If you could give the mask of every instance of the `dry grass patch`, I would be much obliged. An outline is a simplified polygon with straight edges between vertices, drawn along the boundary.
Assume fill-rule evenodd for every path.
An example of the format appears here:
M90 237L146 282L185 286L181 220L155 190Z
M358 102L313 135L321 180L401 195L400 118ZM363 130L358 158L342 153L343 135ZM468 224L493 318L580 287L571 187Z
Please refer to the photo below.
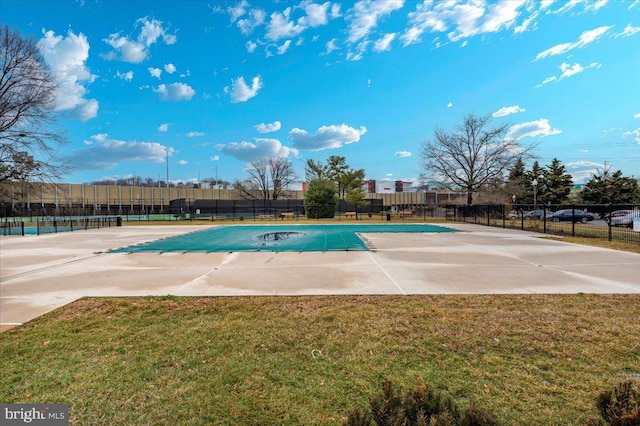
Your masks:
M290 424L319 425L343 423L350 408L364 405L385 378L408 388L422 380L453 395L458 401L488 408L507 424L531 425L583 424L598 417L594 401L598 393L624 378L640 376L640 322L640 295L512 295L504 296L319 297L179 298L85 298L0 336L0 354L4 371L0 379L0 399L4 402L52 402L69 404L72 424Z

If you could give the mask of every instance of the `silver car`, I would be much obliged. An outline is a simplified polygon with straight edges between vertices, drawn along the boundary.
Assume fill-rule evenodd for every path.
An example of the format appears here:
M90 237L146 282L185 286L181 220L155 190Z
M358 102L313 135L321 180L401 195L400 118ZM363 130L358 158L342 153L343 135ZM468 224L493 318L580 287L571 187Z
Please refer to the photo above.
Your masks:
M636 208L637 209L631 210L627 214L620 216L615 216L611 217L610 222L611 226L617 226L633 228L633 224L634 218L640 218L640 210Z

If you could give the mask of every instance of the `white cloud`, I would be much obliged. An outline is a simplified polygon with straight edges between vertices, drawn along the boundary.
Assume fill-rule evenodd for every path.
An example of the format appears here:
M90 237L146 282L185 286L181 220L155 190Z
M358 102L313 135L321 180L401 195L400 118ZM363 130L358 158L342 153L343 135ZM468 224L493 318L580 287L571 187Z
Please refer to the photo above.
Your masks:
M525 112L527 110L523 108L521 108L517 105L513 105L515 106L502 107L497 111L492 114L493 117L501 117L521 112Z
M74 116L82 121L87 121L90 119L97 117L99 106L98 101L94 99L85 100L83 99L76 107L73 112Z
M606 168L607 168L607 165L590 161L581 160L581 161L570 162L566 164L566 169L568 173L572 175L574 182L583 182L591 178L592 176L597 174Z
M163 123L158 127L158 131L163 132L167 132L169 127L170 123Z
M306 17L301 21L310 27L316 27L328 24L328 18L327 14L330 3L326 2L322 4L310 3L304 4L304 9L306 13Z
M521 0L514 0L495 2L472 2L464 3L453 1L425 1L417 5L414 11L408 14L409 26L400 38L404 46L420 42L422 35L426 32L446 32L450 41L456 41L480 34L497 32L514 27L517 19L528 2ZM524 27L517 28L513 31L523 31Z
M536 136L544 137L561 133L560 129L555 129L550 126L548 119L541 119L519 124L512 126L508 131L507 138L512 139L520 139L526 137L538 137Z
M243 77L241 76L232 81L232 85L224 88L225 93L229 93L231 96L231 102L234 103L244 102L256 96L258 92L262 87L263 83L262 78L258 75L252 78L251 86L248 86Z
M395 152L394 156L404 158L404 157L408 157L412 156L412 153L408 151L398 151L396 152Z
M195 131L191 131L193 132L189 132L184 136L191 137L200 137L205 135L205 133L203 132Z
M453 107L453 103L449 102L447 105L447 108L449 108Z
M275 12L270 15L266 28L265 38L271 41L276 42L282 39L291 39L296 37L309 28L314 28L328 24L329 18L333 19L339 16L340 6L329 2L325 2L321 4L308 0L304 0L296 6L286 8L280 12ZM250 34L258 25L262 25L265 21L264 12L260 11L260 15L256 15L251 19L244 23L239 21L238 25L243 33L246 35ZM292 15L301 11L305 11L303 15L296 19ZM251 11L252 15L257 9Z
M640 118L640 113L636 113L635 115L634 113L634 118Z
M174 64L170 63L164 65L164 69L168 74L172 74L177 71L177 70Z
M118 70L115 76L126 81L131 82L133 78L134 74L133 71L129 71L124 73L120 73Z
M607 5L608 1L610 0L598 0L594 3L589 3L585 6L585 10L590 11L596 11Z
M209 160L213 161L217 161L221 158L217 155L215 155L211 157L210 156Z
M114 50L108 53L100 55L104 60L119 60L130 63L139 63L145 60L148 53L145 46L141 43L138 43L125 37L120 37L119 34L111 34L108 39L103 39L103 41L111 46Z
M280 55L284 54L289 48L291 44L291 40L286 40L282 45L277 48L277 54Z
M328 42L326 44L326 54L328 54L335 50L339 49L338 48L336 44L336 38L332 39Z
M188 163L188 161L184 160L178 160L176 163L176 164L181 165L187 165Z
M552 76L548 77L535 87L540 87L546 84L553 82L558 82L564 79L572 76L582 72L587 69L594 68L600 68L602 64L594 62L587 66L583 66L577 63L571 65L567 63L562 63L559 68L563 72L561 72L560 76Z
M265 12L259 9L252 9L249 14L249 18L242 19L237 22L237 26L244 35L250 35L255 29L264 24L265 20Z
M291 155L298 156L297 150L283 145L278 139L259 138L255 138L253 142L241 141L243 142L232 142L225 145L218 145L217 148L225 154L240 160L248 162L261 158L289 157Z
M584 0L571 0L563 2L562 3L562 7L554 11L549 11L549 13L558 14L563 14L575 8L578 4L582 2Z
M635 141L639 143L640 145L640 128L637 128L636 130L624 132L622 135L622 138L627 138L625 137L630 136L634 137Z
M358 61L362 59L370 42L369 40L363 40L363 41L357 44L355 48L357 52L348 52L346 56L346 59L352 61Z
M340 11L341 5L336 3L334 3L331 7L331 11L330 15L332 19L334 19L342 16Z
M363 125L358 129L353 128L344 124L339 125L323 126L317 130L315 134L311 135L306 131L298 128L292 129L289 133L289 139L293 141L294 147L301 150L307 150L316 151L334 148L339 148L346 144L354 143L359 141L361 136L365 134L367 130Z
M305 28L305 26L290 20L291 7L287 7L282 13L275 12L270 15L270 21L267 25L267 29L266 38L273 41L277 41L281 39L294 37L300 34Z
M402 8L404 4L404 0L386 0L382 1L362 0L357 2L349 12L347 18L351 22L349 30L348 39L349 43L354 43L361 39L366 38L371 31L377 26L379 20L396 10Z
M246 46L248 53L253 53L257 47L257 43L249 41L247 41Z
M616 38L619 37L625 37L632 36L640 32L640 27L635 27L630 24L628 24L621 33L617 34L616 33Z
M105 60L119 60L130 63L139 63L145 60L149 53L149 47L160 39L167 45L171 45L176 43L177 39L175 35L167 33L162 26L162 22L152 18L145 17L137 20L133 26L141 28L137 39L131 39L126 36L121 36L120 33L111 33L108 38L102 40L114 49L106 54L100 54Z
M239 17L243 16L246 12L246 10L249 6L249 4L247 0L241 0L239 3L234 6L227 7L227 11L231 17L231 22L235 22Z
M489 3L488 9L484 19L477 32L484 33L497 32L504 28L510 28L514 25L519 14L519 9L526 7L526 1L518 1L510 0L496 3Z
M42 39L38 40L37 47L51 71L57 85L56 98L56 110L67 112L83 121L97 117L98 101L94 99L86 99L86 84L91 84L97 77L91 74L86 65L90 47L85 35L81 33L77 35L69 30L66 37L58 36L52 31L46 31Z
M268 124L262 123L254 126L255 129L260 133L268 133L275 132L281 129L281 123L278 121L276 121Z
M169 101L190 100L196 92L195 90L188 85L183 83L175 83L167 85L162 84L152 90L156 93L159 93L162 100Z
M611 26L602 26L592 30L586 31L581 34L578 41L559 44L537 54L535 60L542 59L551 56L562 54L574 49L583 47L595 41L613 27Z
M396 37L397 33L389 33L378 39L374 44L374 51L378 52L387 51L391 49L391 44Z
M152 76L159 79L161 78L162 70L158 68L155 68L149 67L148 70L151 75Z
M140 162L161 163L165 161L166 152L164 146L154 142L146 142L126 141L108 138L108 134L98 134L91 136L90 140L85 140L85 146L74 150L68 160L74 169L79 170L109 169L114 167L123 162ZM173 148L169 148L169 156L174 152Z

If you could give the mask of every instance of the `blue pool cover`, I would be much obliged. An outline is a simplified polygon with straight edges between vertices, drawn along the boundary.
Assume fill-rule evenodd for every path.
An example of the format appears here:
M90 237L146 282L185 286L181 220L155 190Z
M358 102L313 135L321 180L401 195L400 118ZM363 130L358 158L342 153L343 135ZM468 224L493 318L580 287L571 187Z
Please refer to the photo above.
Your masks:
M309 225L223 226L113 250L111 252L129 253L146 252L220 252L263 251L282 252L286 251L297 252L345 251L366 251L370 249L357 234L362 233L427 233L456 232L452 229L428 224L370 224L356 225Z

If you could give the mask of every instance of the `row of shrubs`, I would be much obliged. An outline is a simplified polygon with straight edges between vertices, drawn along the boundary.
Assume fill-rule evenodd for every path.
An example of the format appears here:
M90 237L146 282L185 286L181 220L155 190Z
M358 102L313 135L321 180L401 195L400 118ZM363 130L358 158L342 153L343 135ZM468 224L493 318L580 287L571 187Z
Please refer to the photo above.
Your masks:
M382 383L381 391L369 399L369 405L366 409L356 408L349 411L345 425L350 426L495 426L504 424L490 412L473 404L460 407L453 397L445 392L434 389L427 384L421 384L403 393L393 385L391 381L387 380ZM596 400L596 406L601 418L592 422L591 426L640 426L640 380L628 380L619 383L612 389L601 392Z

